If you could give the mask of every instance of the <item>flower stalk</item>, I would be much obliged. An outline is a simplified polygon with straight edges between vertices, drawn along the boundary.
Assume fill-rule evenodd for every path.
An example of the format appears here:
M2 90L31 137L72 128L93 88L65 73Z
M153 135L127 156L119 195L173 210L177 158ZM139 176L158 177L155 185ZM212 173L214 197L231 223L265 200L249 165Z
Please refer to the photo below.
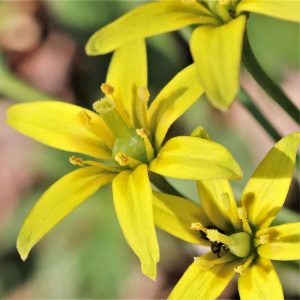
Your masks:
M244 46L242 58L244 65L256 81L273 100L297 123L299 122L299 110L295 105L286 95L282 90L266 73L262 68L255 56L253 52L248 38L247 32L246 30L244 38Z

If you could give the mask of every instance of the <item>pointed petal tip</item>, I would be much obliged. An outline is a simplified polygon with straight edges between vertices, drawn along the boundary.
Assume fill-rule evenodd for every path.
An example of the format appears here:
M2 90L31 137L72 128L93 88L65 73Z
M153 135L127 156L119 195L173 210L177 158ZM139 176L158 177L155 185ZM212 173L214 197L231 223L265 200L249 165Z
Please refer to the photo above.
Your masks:
M142 273L146 276L153 281L157 282L156 281L157 273L157 267L155 262L155 265L151 267L151 268L150 270L149 265L145 265L141 264Z
M18 238L16 247L19 254L23 262L25 262L27 260L30 250L28 252L28 248L27 250L26 248L21 246L20 243L19 239Z

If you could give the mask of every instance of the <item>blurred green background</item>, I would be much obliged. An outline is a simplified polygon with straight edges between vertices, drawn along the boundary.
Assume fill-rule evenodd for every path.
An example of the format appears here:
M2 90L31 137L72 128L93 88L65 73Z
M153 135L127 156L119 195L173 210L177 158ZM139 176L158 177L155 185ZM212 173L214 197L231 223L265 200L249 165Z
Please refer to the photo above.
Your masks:
M157 283L153 283L141 274L137 258L132 254L121 233L112 203L110 186L105 187L94 195L46 236L34 249L25 264L20 259L14 247L18 231L26 215L42 193L59 178L74 168L68 161L69 154L40 145L21 136L5 125L5 109L15 102L29 101L26 95L27 88L20 79L39 90L52 95L54 99L62 99L89 108L94 100L101 96L99 86L104 81L110 56L88 57L84 54L84 45L90 35L96 30L142 2L125 1L1 1L0 6L0 99L0 152L2 160L0 178L0 298L7 299L92 298L125 298L152 299L165 297L199 250L159 231L159 240L161 247L161 258ZM230 149L244 170L244 180L234 183L237 200L245 183L262 157L266 154L273 141L247 113L239 103L235 103L228 114L221 113L211 108L203 96L170 130L169 135L189 134L198 125L204 126L214 140L222 143ZM282 85L299 106L299 52L299 25L253 14L249 19L248 28L251 43L259 61L272 78ZM180 70L191 62L188 46L179 31L148 39L149 85L152 99L163 86ZM300 294L298 262L276 264L287 298L298 298ZM278 222L298 222L299 184L294 180L286 205L289 209L283 211ZM284 120L280 111L272 111L270 119L283 135L292 131L298 126ZM242 74L242 84L268 109L269 101L246 74ZM198 201L194 182L170 180L180 191L193 200ZM226 292L226 298L238 298L237 290L233 284Z

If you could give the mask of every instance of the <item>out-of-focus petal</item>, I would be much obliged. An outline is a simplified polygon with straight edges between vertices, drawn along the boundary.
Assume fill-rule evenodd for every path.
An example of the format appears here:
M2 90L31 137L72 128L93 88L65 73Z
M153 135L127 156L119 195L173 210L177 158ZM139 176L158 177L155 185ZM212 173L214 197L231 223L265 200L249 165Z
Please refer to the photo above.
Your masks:
M235 98L239 88L239 75L243 38L246 21L246 16L241 16L221 26L201 26L194 30L191 40L191 49L194 60L196 63L201 83L204 87L206 93L212 104L216 107L222 110L227 110Z
M211 12L199 3L192 3L188 5L183 4L181 1L160 1L139 6L108 25L102 28L92 35L86 46L86 51L88 55L98 55L110 52L118 48L122 45L136 39L147 37L166 32L173 31L192 24L214 24L216 21Z
M272 0L274 1L266 0L241 0L237 6L236 10L238 14L245 12L251 12L265 15L285 20L290 21L296 22L300 22L300 2L297 0Z

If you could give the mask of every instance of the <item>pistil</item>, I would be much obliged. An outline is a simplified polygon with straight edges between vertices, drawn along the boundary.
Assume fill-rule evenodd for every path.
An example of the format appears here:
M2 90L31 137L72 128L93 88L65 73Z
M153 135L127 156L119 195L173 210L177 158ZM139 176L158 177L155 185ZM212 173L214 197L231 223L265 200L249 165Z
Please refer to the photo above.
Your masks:
M118 111L117 110L112 99L108 96L107 96L93 103L93 109L100 115L106 124L117 138L126 138L130 137L131 133L130 129L122 118Z

